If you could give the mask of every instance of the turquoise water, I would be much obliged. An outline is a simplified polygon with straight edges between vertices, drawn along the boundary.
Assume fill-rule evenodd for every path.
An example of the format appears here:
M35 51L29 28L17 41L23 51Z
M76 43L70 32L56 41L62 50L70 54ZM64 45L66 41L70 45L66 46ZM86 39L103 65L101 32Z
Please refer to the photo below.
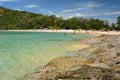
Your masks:
M69 52L74 50L80 47L77 46L80 46L79 42L74 40L86 37L86 35L75 35L75 36L71 34L65 36L63 33L54 33L30 32L12 32L0 31L0 80L18 80L18 79L26 74L30 73L40 66L42 66L46 64L47 62L56 57L61 56L69 55Z

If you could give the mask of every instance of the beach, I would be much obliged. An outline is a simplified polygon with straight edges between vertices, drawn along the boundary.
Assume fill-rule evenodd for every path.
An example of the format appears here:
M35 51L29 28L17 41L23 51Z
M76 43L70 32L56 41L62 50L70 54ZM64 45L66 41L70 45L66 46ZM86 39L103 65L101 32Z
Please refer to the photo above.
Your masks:
M97 34L101 34L114 35L119 35L120 33L120 31L103 31L89 30L85 31L87 30L71 30L73 29L69 30L51 30L37 29L33 30L35 29L30 29L28 30L5 30L8 31L23 32L56 32L69 33L74 33L75 32L77 34L93 34L93 35Z
M53 0L53 2L50 0L0 0L0 80L120 80L120 0L112 0L106 1L108 0L62 0L64 1L57 0Z
M35 71L33 74L25 75L24 79L22 80L51 80L88 80L120 80L120 48L119 50L120 44L120 35L118 35L114 33L114 34L111 35L107 34L103 34L95 35L85 39L80 40L81 43L88 45L88 46L81 49L77 49L79 50L75 52L79 55L73 56L71 56L57 57L50 61L44 66Z
M36 30L9 30L5 31L1 31L1 40L2 42L0 44L2 45L0 51L1 60L5 62L9 61L6 65L2 64L1 68L2 70L0 74L1 74L1 80L17 79L20 80L60 80L58 79L67 80L83 80L89 78L89 80L99 78L103 80L106 75L108 79L109 80L119 80L120 78L120 72L119 74L120 68L119 63L120 49L119 51L120 43L120 39L119 32L115 31L111 31L107 32L103 31L87 31L83 30L79 31L71 30ZM4 67L6 67L7 72L5 72L2 75L2 71L4 71ZM68 34L69 35L64 35L64 33ZM8 67L8 66L12 66L13 67ZM98 77L95 75L98 74Z

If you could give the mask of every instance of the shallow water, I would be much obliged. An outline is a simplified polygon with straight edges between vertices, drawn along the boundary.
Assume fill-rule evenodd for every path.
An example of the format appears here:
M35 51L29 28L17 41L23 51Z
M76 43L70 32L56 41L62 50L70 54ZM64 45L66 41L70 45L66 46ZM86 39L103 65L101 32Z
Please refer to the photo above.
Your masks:
M69 33L69 34L65 36L63 33L54 33L30 32L12 32L0 31L0 80L16 80L25 75L26 74L30 73L40 66L42 66L46 64L47 62L56 57L61 56L70 55L71 53L71 51L78 49L81 45L79 44L80 42L74 40L86 37L87 36L82 34L80 35L75 35L75 36Z

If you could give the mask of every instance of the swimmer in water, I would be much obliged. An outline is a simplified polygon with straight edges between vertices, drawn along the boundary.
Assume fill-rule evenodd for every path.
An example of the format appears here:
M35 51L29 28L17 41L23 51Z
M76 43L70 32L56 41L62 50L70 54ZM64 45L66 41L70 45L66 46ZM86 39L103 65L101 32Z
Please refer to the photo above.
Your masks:
M67 35L66 31L64 34L65 35Z

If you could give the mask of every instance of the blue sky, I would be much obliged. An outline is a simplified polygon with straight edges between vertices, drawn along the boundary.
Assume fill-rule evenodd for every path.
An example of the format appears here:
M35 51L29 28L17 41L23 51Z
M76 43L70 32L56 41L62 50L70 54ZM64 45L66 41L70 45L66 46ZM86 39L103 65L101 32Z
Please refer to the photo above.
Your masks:
M74 16L82 17L87 18L99 18L101 19L108 20L111 24L112 22L116 23L117 19L116 19L119 15L120 17L120 0L0 0L0 6L6 7L11 9L23 11L28 11L32 12L37 13L48 15L55 15L59 17L60 16L61 16L65 19L70 18Z

